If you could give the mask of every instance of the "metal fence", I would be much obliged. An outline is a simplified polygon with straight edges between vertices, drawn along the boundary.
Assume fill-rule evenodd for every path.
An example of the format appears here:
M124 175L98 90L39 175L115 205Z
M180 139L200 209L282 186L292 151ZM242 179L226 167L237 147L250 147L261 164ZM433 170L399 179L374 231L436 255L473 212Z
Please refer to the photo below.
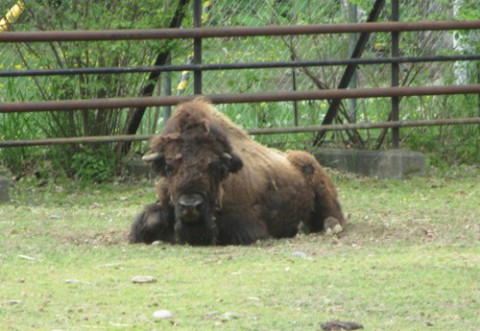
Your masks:
M409 121L401 116L399 106L401 97L416 96L462 94L480 94L480 85L464 83L448 84L440 79L446 70L454 70L454 64L480 60L480 55L475 53L448 55L430 54L433 49L453 43L452 30L480 30L480 20L453 20L453 14L436 1L426 1L416 5L425 7L421 21L398 21L401 9L410 10L407 5L400 8L399 1L393 0L389 9L382 0L365 1L362 9L343 1L332 1L321 7L312 1L275 1L265 1L203 2L195 0L191 9L194 28L138 30L0 32L0 43L37 43L110 40L180 40L170 64L166 62L159 66L144 66L15 70L2 68L0 77L24 77L90 74L171 73L171 82L184 82L188 72L192 72L193 83L180 86L163 96L112 98L84 100L33 101L20 102L13 100L0 103L0 113L13 113L115 109L136 109L145 111L146 107L169 106L190 99L196 94L205 94L215 103L292 102L292 125L288 126L249 130L253 134L271 134L283 132L317 132L315 142L319 143L327 131L379 128L392 128L392 147L399 147L399 128L425 125L480 124L480 117L443 119L422 119ZM0 141L0 147L35 145L145 140L153 134L135 134L136 129L117 136L103 136ZM357 123L367 121L361 115L362 103L369 98L387 98L391 98L391 110L388 117L374 123ZM308 112L312 107L321 109L322 115L314 125L305 125L299 116L298 102L324 100L321 108L315 101L299 112ZM342 114L342 123L333 125L333 120L339 117L340 102L345 99L353 100ZM431 73L427 79L438 84L426 84L416 79L420 70ZM423 64L422 69L416 69L413 64ZM432 70L443 63L447 66ZM253 38L262 40L250 43ZM343 17L344 23L337 22Z

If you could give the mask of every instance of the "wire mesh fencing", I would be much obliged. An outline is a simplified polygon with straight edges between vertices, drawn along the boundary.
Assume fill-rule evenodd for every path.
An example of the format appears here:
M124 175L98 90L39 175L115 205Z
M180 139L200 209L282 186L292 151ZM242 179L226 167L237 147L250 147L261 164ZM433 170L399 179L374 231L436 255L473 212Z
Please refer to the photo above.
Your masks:
M365 22L375 5L384 2L377 21L381 22L390 21L392 15L391 2L374 0L342 1L245 0L241 1L203 1L202 26L210 28L349 23ZM58 64L67 67L116 65L121 66L151 65L156 55L167 47L171 50L171 65L183 65L192 63L192 40L184 39L173 41L124 41L89 43L76 43L66 48L66 43L17 45L7 44L13 52L0 60L1 68L20 67L31 69L38 67L53 68ZM308 61L349 59L358 39L357 33L290 36L276 36L208 38L202 40L202 64L222 64ZM28 19L18 21L15 30L36 28L42 30L81 28L99 12L111 12L110 19L95 27L108 29L155 28L166 27L178 1L166 0L162 2L150 0L130 5L124 0L109 4L90 0L81 13L68 2L45 1L38 1L39 11L27 7ZM232 70L210 70L202 72L203 94L209 94L305 91L336 88L345 72L345 65L314 66ZM21 100L62 98L109 97L135 97L146 83L144 75L127 74L117 78L113 75L103 75L68 77L0 80L3 87L2 100L9 101L20 96ZM237 122L247 128L277 128L294 126L320 125L329 107L329 100L309 101L245 104L220 106ZM478 31L426 31L422 32L401 32L400 37L400 57L478 53ZM400 63L400 86L441 85L456 83L474 83L478 81L478 62L433 62ZM400 1L400 21L412 21L466 19L479 3L479 0L440 1L429 0L420 2ZM401 120L430 119L450 115L459 101L455 99L438 96L402 99ZM375 122L388 120L390 109L390 99L377 99L346 100L341 103L341 121ZM356 74L349 85L353 88L386 87L391 85L391 64L386 64L357 65ZM181 72L163 73L153 94L193 95L192 72ZM371 33L360 57L364 59L387 58L391 56L392 33ZM161 130L164 114L159 108L152 107L147 110L139 133L152 133ZM126 118L122 109L117 109L111 115L119 115L106 131L120 133ZM193 27L193 1L189 3L181 28ZM102 133L106 125L85 125L73 134L80 135L82 130ZM68 117L57 119L70 127L76 124ZM17 1L3 2L2 13ZM300 136L297 141L310 141L313 134ZM81 114L76 119L84 120L89 115ZM365 140L370 140L370 133L366 132ZM98 119L103 121L102 114L97 112ZM284 139L278 136L273 139L277 142ZM341 142L346 139L337 134ZM13 92L22 86L19 93ZM36 20L37 25L28 23ZM467 103L474 103L470 97ZM50 19L40 19L42 15ZM290 140L289 136L281 144Z
M247 0L243 1L204 1L202 26L213 27L321 24L365 22L376 1L312 1L270 0L266 1ZM321 34L315 35L270 37L203 39L203 64L225 63L278 62L320 60L348 59L358 39L358 34ZM337 65L315 67L210 71L203 72L203 93L208 94L268 92L277 91L308 91L314 89L332 89L337 87L346 67ZM305 101L301 102L266 103L221 107L239 122L249 127L280 127L296 125L318 125L324 117L329 105L327 101ZM435 31L401 33L399 57L430 56L467 53L466 46L461 50L454 45L455 37L466 44L478 31L464 32ZM463 81L475 82L475 68L465 69L462 63L446 62L400 63L400 86L440 85L459 81L459 67L464 69ZM468 12L468 8L474 8L476 1L455 2L426 0L419 2L400 1L400 17L402 21L448 20L461 19L457 7L461 5L463 12ZM365 99L361 100L345 100L340 107L350 121L376 121L389 119L390 99ZM401 119L408 120L436 118L447 108L448 100L442 97L406 99L402 104ZM391 85L391 65L387 64L359 65L350 87L387 87ZM391 56L391 33L372 33L361 58L385 58ZM185 63L192 42L183 42L184 52L180 51L172 57L175 64ZM389 1L383 7L378 21L390 21L392 14ZM191 94L192 89L190 84L180 93ZM174 81L181 81L180 74L173 74Z

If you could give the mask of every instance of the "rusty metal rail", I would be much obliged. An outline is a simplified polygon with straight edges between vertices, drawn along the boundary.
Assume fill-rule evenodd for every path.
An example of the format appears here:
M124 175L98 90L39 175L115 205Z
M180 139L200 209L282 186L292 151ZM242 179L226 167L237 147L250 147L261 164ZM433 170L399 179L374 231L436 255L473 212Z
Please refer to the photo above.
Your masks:
M410 57L372 58L360 58L336 60L335 59L327 60L294 61L290 62L262 62L240 63L197 64L179 65L151 66L121 67L76 68L74 69L42 69L20 70L10 70L0 71L0 77L22 77L45 76L53 76L60 75L65 76L83 74L120 74L158 72L188 71L199 70L203 71L218 70L262 69L295 68L321 66L336 66L352 64L360 65L406 63L442 62L453 61L465 61L480 60L480 54L469 54L471 55L433 56Z
M408 87L364 88L354 89L320 90L302 92L298 92L289 91L265 93L247 94L227 94L211 95L207 96L214 104L235 103L264 102L276 102L298 100L315 100L336 99L355 98L398 97L436 95L471 94L480 94L480 84L467 85L426 86ZM70 111L92 109L100 109L129 108L141 106L160 106L175 105L179 103L193 99L196 96L168 96L164 97L122 98L91 99L83 100L38 101L28 102L0 103L0 113L15 113L53 111Z
M311 34L329 34L375 32L426 31L434 31L480 29L480 20L470 20L468 21L428 21L406 22L382 22L360 23L326 24L282 26L246 27L199 28L169 29L129 30L61 31L9 32L0 34L0 42L28 42L95 41L168 39L213 38L224 38L258 36L306 35Z
M366 123L343 124L335 125L296 127L257 129L246 130L250 135L262 135L286 133L303 133L325 131L363 130L372 129L410 127L433 126L458 125L480 124L480 118L466 118L462 119L423 120L417 121L406 121L388 122ZM106 136L77 137L69 138L55 138L32 140L22 140L0 141L0 148L7 147L33 146L52 145L79 144L100 143L134 141L143 141L148 140L154 136L152 133L145 135L128 135Z
M331 125L299 127L293 127L276 129L272 128L247 130L251 135L262 135L284 133L299 133L308 132L331 131L358 130L392 128L410 127L431 126L459 125L480 124L480 118L463 118L461 119L452 119L430 120L408 121L403 121L368 123L359 123Z
M362 23L301 25L293 26L235 27L211 28L133 30L65 31L10 32L0 34L0 43L17 42L61 42L86 41L151 40L221 38L267 36L354 33L460 30L480 29L480 20L465 21L378 22ZM253 94L228 94L207 96L214 103L281 102L288 101L390 97L398 98L412 96L466 94L480 94L480 84L469 85L399 87L323 90L304 92L295 92L291 91ZM274 68L331 65L347 65L438 61L479 60L479 54L472 55L419 57L404 58L395 56L385 59L361 59L285 62L277 63L199 64L187 66L169 66L122 68L90 68L20 71L1 71L0 77L85 74L96 73L118 73L190 70L222 70L254 68ZM0 113L16 113L51 111L69 111L93 109L101 110L106 109L157 106L171 106L184 101L190 100L196 96L170 96L166 97L121 98L87 100L67 100L0 103ZM255 135L308 132L373 129L444 125L456 125L479 124L480 118L429 120L409 122L400 121L373 123L363 123L270 129L253 129L248 132ZM149 139L153 135L121 135L115 136L80 137L30 140L0 141L0 147L30 146L85 143L140 141Z

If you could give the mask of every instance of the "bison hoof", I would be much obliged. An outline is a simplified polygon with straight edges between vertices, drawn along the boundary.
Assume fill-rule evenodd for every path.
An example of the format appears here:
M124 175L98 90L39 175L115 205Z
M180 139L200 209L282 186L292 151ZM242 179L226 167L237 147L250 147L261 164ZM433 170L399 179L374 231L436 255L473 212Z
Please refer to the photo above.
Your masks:
M337 218L333 217L329 217L325 219L324 223L325 233L328 235L336 235L343 231L343 227L341 226L339 221Z

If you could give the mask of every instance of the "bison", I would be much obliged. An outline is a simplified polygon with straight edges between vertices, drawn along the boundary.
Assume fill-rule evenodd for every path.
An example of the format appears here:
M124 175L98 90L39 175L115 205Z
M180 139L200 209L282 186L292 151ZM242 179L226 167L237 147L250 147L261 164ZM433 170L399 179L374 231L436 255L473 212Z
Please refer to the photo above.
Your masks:
M131 243L151 243L155 241L195 245L244 245L253 243L260 239L290 237L295 236L301 227L308 232L321 232L333 228L340 230L346 225L332 180L312 155L302 151L283 152L263 146L250 138L246 132L238 127L203 98L197 98L192 101L179 104L174 114L167 122L161 135L155 136L150 143L151 152L143 157L162 176L156 186L158 199L156 203L147 206L132 225L129 239Z

